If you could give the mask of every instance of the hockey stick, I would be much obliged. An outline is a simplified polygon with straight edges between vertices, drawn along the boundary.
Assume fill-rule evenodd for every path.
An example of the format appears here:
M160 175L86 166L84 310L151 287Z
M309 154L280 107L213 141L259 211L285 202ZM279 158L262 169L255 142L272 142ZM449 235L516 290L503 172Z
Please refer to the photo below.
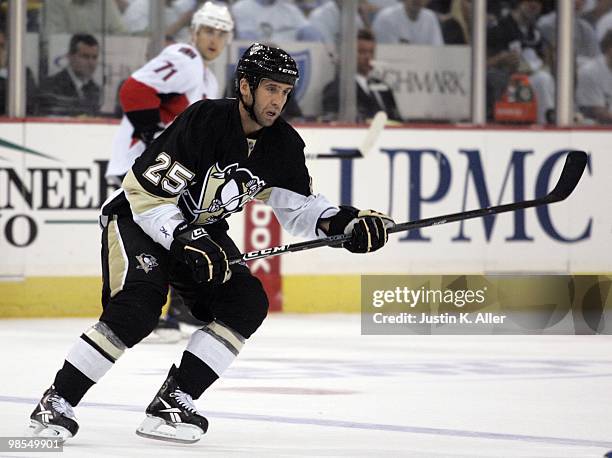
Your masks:
M587 164L587 154L582 151L569 151L559 179L553 190L545 196L540 198L462 212L397 224L393 227L388 229L388 233L402 232L425 227L433 226L501 213L545 205L565 200L573 191L577 185ZM288 245L283 245L245 253L239 257L231 258L228 263L232 264L274 256L292 252L296 252L326 246L340 245L350 239L351 235L341 234L320 239L306 241Z
M335 152L333 153L323 153L305 154L305 158L308 160L319 159L353 159L362 158L363 156L358 149L342 149L341 151L346 151L342 153ZM332 151L339 151L338 149L332 149Z
M364 138L364 139L358 149L349 149L343 153L306 154L305 155L305 159L354 159L367 156L374 146L386 124L388 119L387 114L383 111L378 111L373 118Z

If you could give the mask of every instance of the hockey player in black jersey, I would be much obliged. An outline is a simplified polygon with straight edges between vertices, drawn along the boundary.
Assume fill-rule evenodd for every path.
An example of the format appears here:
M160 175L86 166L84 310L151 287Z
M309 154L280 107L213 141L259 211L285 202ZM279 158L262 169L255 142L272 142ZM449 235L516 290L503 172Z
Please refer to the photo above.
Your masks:
M240 59L236 73L237 99L207 100L193 104L139 157L123 181L122 187L106 201L102 209L103 310L98 322L84 332L69 352L51 387L47 390L31 416L31 434L65 439L75 435L78 428L72 409L123 353L146 337L156 326L170 283L180 293L196 318L207 324L193 333L178 366L172 366L166 380L146 410L146 418L137 430L139 436L188 443L197 441L207 430L208 422L197 410L193 402L225 371L266 317L268 302L261 284L243 263L229 266L227 259L240 253L228 234L226 219L254 198L262 200L272 207L281 225L292 234L309 238L346 233L353 237L343 246L351 252L366 253L380 249L387 241L387 227L394 222L380 213L335 205L321 195L312 193L304 155L304 143L298 134L280 115L298 78L298 69L293 59L281 49L253 44Z

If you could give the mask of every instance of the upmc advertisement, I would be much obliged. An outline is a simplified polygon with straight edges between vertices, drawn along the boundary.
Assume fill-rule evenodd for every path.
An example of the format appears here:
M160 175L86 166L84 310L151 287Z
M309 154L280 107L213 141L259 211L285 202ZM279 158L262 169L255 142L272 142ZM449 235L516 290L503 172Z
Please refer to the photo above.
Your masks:
M575 192L563 203L391 235L389 246L372 256L347 259L344 250L322 249L283 256L280 269L283 275L333 275L390 273L401 274L458 273L612 273L612 258L609 254L612 238L612 183L608 178L612 167L612 133L598 130L543 130L417 129L392 127L385 129L371 152L364 158L352 160L313 160L308 162L315 193L322 193L335 202L379 210L402 222L539 197L551 190L559 176L567 150L580 149L590 154L587 169ZM116 125L88 123L0 123L0 275L7 280L40 276L99 276L99 229L96 223L97 209L112 190L102 179ZM297 128L307 143L307 153L324 153L357 147L365 135L366 128L306 128ZM242 249L244 245L245 223L243 213L230 218L231 234ZM283 232L281 236L258 237L258 241L266 240L290 243L298 240Z

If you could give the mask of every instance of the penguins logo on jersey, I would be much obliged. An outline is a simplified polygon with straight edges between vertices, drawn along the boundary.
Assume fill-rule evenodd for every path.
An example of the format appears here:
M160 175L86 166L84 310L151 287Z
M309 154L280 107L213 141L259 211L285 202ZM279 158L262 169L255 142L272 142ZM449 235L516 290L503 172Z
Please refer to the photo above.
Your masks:
M265 182L245 168L238 167L237 163L231 164L223 168L217 162L208 171L201 188L198 198L194 199L193 193L190 189L181 196L181 202L186 208L187 212L194 216L191 222L201 224L209 224L227 217L232 213L241 211L243 206L255 196L265 186Z

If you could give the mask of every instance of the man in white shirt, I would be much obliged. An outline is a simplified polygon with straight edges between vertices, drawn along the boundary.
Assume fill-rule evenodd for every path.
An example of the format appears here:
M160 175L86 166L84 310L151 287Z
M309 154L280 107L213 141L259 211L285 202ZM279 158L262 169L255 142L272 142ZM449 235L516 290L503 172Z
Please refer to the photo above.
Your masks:
M377 42L381 44L388 44L399 43L421 45L432 45L439 46L443 45L443 39L439 22L435 13L423 6L428 2L425 0L405 0L397 5L385 8L377 14L372 26Z
M173 42L188 42L190 39L190 25L191 19L198 7L198 2L195 0L173 0L164 2L164 17L165 35L171 38ZM131 0L123 13L122 19L128 32L134 34L139 34L150 32L151 21L149 16L150 10L150 0Z
M292 3L278 0L239 0L232 5L231 11L236 23L236 38L240 40L263 41L279 43L294 41L321 41L321 36L310 24L300 9Z
M105 33L110 34L124 34L125 30L119 8L115 0L53 0L44 3L44 21L45 33L52 34L77 34L86 32L93 34Z
M585 116L601 124L612 124L612 30L609 30L604 36L600 43L602 55L592 60L581 67L578 72L578 81L576 95L576 101L579 108Z
M597 37L601 42L602 37L603 38L607 31L612 29L612 10L610 10L604 14L599 18L595 24L595 28Z
M340 0L331 0L321 5L312 11L308 19L311 25L321 34L323 42L330 45L336 45L340 43L341 26ZM358 30L364 28L364 22L360 16L356 14L355 23ZM362 0L359 3L367 3Z
M584 4L584 0L575 0L574 7L576 14L574 25L574 46L578 67L599 54L598 39L594 29L586 20L579 16ZM549 43L556 43L557 39L556 35L557 17L556 11L553 11L540 17L537 22L537 27L545 40Z

